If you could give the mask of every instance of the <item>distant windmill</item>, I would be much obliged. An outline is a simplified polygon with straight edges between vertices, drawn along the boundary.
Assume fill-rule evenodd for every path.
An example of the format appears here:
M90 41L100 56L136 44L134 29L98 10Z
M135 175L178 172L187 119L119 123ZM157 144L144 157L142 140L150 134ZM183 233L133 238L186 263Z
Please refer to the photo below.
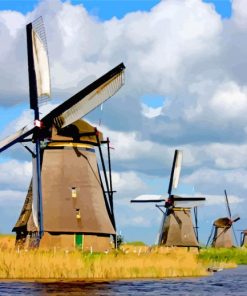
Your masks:
M155 198L146 199L148 198L139 197L130 201L135 203L140 202L146 202L165 203L162 205L155 205L163 212L163 217L160 230L158 244L167 246L188 247L199 247L197 228L198 230L197 219L197 211L194 212L196 216L195 218L196 224L194 228L191 213L191 208L194 208L200 205L205 201L205 197L182 197L172 194L173 189L177 188L181 169L182 159L182 151L178 150L175 150L173 164L171 172L169 185L168 190L169 195L167 201L162 195L159 199ZM161 210L165 207L165 211Z
M29 246L47 246L70 247L76 245L84 249L91 248L95 250L104 249L109 243L110 235L116 236L116 231L113 204L113 193L111 177L111 170L109 140L104 141L102 133L85 121L80 119L112 96L120 89L124 82L124 64L120 64L57 107L41 119L39 117L39 107L43 99L50 95L50 84L48 58L43 22L41 18L27 25L27 41L30 99L30 106L34 111L34 124L25 127L0 142L0 153L16 143L35 142L35 152L26 146L33 159L33 177L20 216L13 230L17 235L16 243L22 246L27 243L29 237ZM109 177L106 172L107 168L105 164L101 148L101 144L107 144ZM95 148L98 148L103 173L101 177L99 165L96 158Z
M220 218L214 221L211 233L209 237L207 243L207 247L210 243L212 247L221 248L230 248L234 246L232 232L234 235L234 237L237 244L237 240L235 232L233 227L233 223L234 223L240 219L240 217L239 216L232 218L229 202L226 190L224 190L228 217L226 217Z

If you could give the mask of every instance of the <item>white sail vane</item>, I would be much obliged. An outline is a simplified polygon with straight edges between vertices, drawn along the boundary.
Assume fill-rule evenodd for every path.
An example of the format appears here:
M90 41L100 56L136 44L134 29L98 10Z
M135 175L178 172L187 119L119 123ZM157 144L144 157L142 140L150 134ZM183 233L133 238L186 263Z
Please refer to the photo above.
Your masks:
M181 150L177 150L177 155L175 163L173 177L172 184L172 188L176 189L178 185L181 169L182 161L182 152Z
M131 200L132 203L139 203L137 202L141 203L154 202L162 202L163 200L163 202L168 198L162 195L141 195Z
M27 36L27 42L28 64L29 81L30 101L30 105L31 109L36 110L36 117L39 106L43 103L47 101L51 94L49 65L47 44L45 30L43 22L42 17L40 17L34 21L26 26Z
M34 65L36 77L37 92L38 98L49 97L50 97L51 93L50 80L50 75L48 58L47 51L42 41L37 33L33 30L32 31L32 39L33 53Z
M125 72L121 71L114 76L103 84L90 93L77 103L64 112L54 120L56 124L61 128L65 127L79 119L84 116L97 107L114 95L122 86L124 83L124 73Z
M30 123L19 130L13 134L5 138L0 141L0 152L1 152L6 149L10 146L17 142L18 142L22 139L33 133L34 125L33 123Z

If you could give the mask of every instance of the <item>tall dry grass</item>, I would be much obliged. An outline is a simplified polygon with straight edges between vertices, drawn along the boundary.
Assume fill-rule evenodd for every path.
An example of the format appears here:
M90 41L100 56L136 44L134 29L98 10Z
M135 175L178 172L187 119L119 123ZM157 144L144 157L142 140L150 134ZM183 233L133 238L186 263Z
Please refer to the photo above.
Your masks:
M15 235L6 235L0 234L0 251L2 250L9 249L13 249L15 244Z
M177 277L204 276L208 274L207 267L211 266L218 267L234 267L237 265L229 258L233 251L227 251L205 250L198 256L197 252L189 252L184 248L168 248L164 247L154 248L137 244L131 245L123 245L121 250L117 252L113 251L107 254L101 253L83 253L80 251L46 250L14 250L14 236L4 236L0 235L0 278L5 279L45 279L49 280L54 279L89 279L93 280L98 279L155 278ZM245 250L243 254L246 255Z
M197 255L183 250L163 248L158 248L151 251L142 251L125 253L121 251L119 252L111 252L107 254L97 254L83 253L79 251L68 252L51 250L47 251L37 250L27 251L23 250L18 252L12 248L5 248L0 250L0 278L5 279L110 279L143 278L161 278L168 277L203 276L208 274L204 265L197 260Z

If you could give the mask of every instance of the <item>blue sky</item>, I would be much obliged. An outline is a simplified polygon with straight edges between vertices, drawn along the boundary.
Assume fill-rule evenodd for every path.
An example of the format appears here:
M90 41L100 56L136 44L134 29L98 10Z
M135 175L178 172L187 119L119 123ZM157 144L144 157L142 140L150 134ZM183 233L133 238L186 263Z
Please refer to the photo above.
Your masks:
M109 19L115 16L115 17L122 18L126 14L130 12L139 10L144 11L149 11L155 5L160 1L158 0L97 0L72 0L71 3L76 4L83 4L89 12L89 13L98 17L103 20ZM38 2L37 0L22 0L18 1L6 0L0 0L0 10L15 10L24 13L30 12L34 9ZM231 13L231 0L204 0L204 2L210 3L214 4L218 13L224 17L230 17Z
M243 214L245 207L239 207L239 203L244 201L246 188L245 181L247 174L246 135L247 125L245 121L247 76L244 67L239 67L244 59L246 47L246 25L244 11L239 0L229 1L225 0L203 1L212 4L212 8L197 1L168 1L164 4L154 0L96 1L72 1L67 6L58 0L40 1L0 1L0 37L3 41L0 54L0 70L2 74L0 104L0 137L33 120L26 112L28 108L27 80L25 42L23 40L25 23L31 18L43 15L47 31L49 54L51 66L53 95L63 99L71 95L94 78L104 73L119 62L124 61L127 67L125 85L119 94L104 105L102 114L98 109L87 118L94 122L98 122L101 115L105 134L111 138L114 146L113 161L117 192L116 201L116 211L119 228L127 240L142 240L150 243L154 243L161 217L156 208L129 204L129 200L141 194L166 194L174 149L184 149L184 162L178 193L208 195L209 205L199 210L202 241L206 241L212 222L218 215L222 216L226 213L223 198L223 189L228 189L234 213ZM31 173L27 156L22 148L17 145L14 149L0 155L0 196L3 200L0 204L0 232L9 232L21 206ZM246 228L247 221L243 216L237 228ZM18 11L19 15L7 14L5 10ZM11 212L6 202L8 195L11 202ZM85 10L76 6L82 3ZM16 182L10 182L12 177ZM235 11L233 15L233 2Z

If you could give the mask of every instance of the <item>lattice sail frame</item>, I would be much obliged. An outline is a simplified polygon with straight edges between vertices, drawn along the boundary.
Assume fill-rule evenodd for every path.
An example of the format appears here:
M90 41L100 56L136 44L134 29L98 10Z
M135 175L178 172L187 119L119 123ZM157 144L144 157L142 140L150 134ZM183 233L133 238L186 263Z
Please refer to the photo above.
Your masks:
M51 96L51 89L50 76L49 63L47 43L46 37L45 30L42 17L40 17L26 26L27 33L27 38L28 58L29 76L30 98L30 105L31 109L35 109L46 102Z
M120 72L107 81L101 85L96 89L87 95L81 100L70 108L54 119L55 125L60 128L63 128L74 122L87 114L101 104L113 96L121 87L124 83L124 72Z

